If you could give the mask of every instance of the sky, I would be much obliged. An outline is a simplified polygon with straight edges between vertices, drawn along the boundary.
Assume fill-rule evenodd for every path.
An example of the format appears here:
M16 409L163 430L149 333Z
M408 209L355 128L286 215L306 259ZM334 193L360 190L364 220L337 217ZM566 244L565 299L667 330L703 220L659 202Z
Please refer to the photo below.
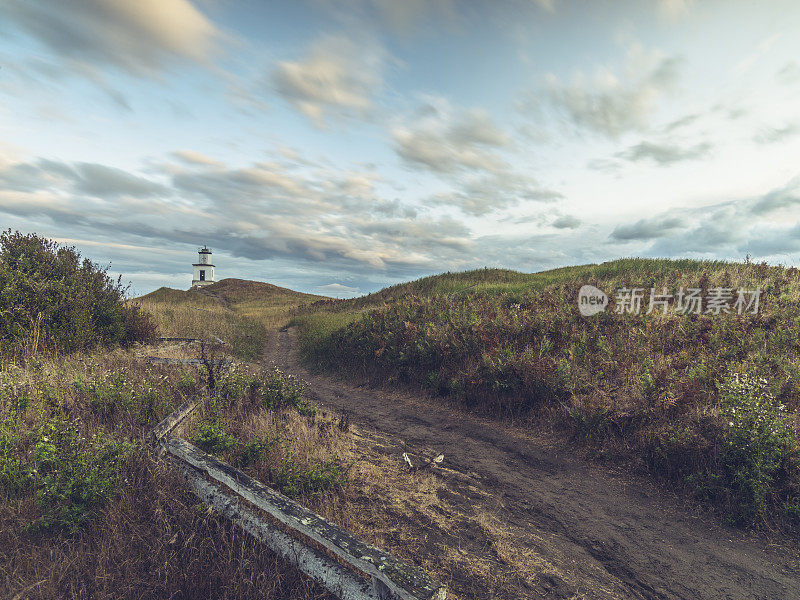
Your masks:
M739 0L471 0L136 0L0 0L0 227L40 234L73 246L129 283L134 296L162 287L189 288L198 246L211 247L217 276L261 280L312 293L349 298L424 275L490 266L530 272L632 256L744 259L800 265L800 4L795 0L758 2Z

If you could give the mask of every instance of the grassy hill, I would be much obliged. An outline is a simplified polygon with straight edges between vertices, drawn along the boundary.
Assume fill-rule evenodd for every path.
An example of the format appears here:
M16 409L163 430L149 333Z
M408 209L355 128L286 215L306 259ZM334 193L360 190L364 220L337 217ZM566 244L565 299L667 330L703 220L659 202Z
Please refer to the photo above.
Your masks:
M269 332L284 324L289 318L290 313L301 304L319 300L323 297L297 292L262 282L228 278L207 286L185 291L163 287L132 301L153 317L160 335L172 337L204 337L215 336L231 344L236 355L247 359L256 359L260 355Z
M543 421L564 429L600 456L614 456L634 461L659 476L682 482L691 491L721 507L734 521L753 524L769 514L800 523L800 466L797 443L800 396L800 271L762 264L709 261L625 259L602 264L577 266L530 274L492 269L439 275L396 286L354 300L317 302L293 322L299 326L305 359L313 365L362 377L426 387L433 402L444 396L480 411ZM758 314L676 314L676 298L671 299L667 315L659 308L646 315L650 288L675 294L682 288L699 288L704 299L716 288L762 290ZM607 291L613 304L603 313L587 319L578 313L577 292L586 283ZM615 290L622 288L644 288L643 308L639 314L615 314Z

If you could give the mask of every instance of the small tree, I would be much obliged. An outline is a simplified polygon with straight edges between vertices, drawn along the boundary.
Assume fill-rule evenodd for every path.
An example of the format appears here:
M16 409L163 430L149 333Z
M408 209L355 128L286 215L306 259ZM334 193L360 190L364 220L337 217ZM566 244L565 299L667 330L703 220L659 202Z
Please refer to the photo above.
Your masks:
M107 270L80 255L74 248L60 245L53 241L36 235L9 231L0 234L0 349L5 354L29 356L42 349L66 352L114 344L128 345L136 341L152 341L155 337L155 326L138 307L125 304L126 290L119 277L115 283L108 275Z

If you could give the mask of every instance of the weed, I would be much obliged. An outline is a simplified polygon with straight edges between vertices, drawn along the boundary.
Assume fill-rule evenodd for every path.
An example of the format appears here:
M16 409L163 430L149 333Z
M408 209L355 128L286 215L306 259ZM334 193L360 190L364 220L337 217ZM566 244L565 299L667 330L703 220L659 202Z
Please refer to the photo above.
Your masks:
M258 462L264 462L274 447L282 443L282 437L278 434L271 436L268 434L261 437L253 437L246 443L242 447L238 455L238 462L241 467L246 467Z
M237 444L236 438L228 433L222 423L214 416L209 416L198 423L196 432L192 438L193 443L206 452L213 454L219 454L233 447Z
M294 498L302 496L311 497L318 495L325 491L344 485L347 480L347 469L341 465L333 461L316 462L309 467L305 467L297 462L293 454L289 453L284 460L280 468L273 476L273 482L280 491L286 495Z

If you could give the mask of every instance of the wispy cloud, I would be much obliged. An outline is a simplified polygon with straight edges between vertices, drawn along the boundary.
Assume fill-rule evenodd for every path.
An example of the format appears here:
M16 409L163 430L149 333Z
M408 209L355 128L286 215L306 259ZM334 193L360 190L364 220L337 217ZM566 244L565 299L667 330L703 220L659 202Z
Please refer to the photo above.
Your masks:
M188 0L138 0L134 3L123 0L74 0L66 3L56 0L8 0L0 4L0 21L7 26L13 25L30 35L60 58L72 60L80 64L101 67L112 66L134 76L155 76L176 60L208 63L224 36L216 26Z
M774 256L800 250L800 177L795 177L785 184L760 196L722 202L710 206L676 209L626 225L618 225L610 234L610 241L632 243L651 242L651 246L638 250L648 255L665 256L697 255L715 257L742 258L748 253L762 257Z
M664 167L679 162L692 160L707 156L711 149L711 145L707 141L685 147L668 143L658 143L643 141L616 155L617 157L634 162L648 160Z
M483 170L495 173L504 168L505 162L494 150L508 146L510 139L495 123L486 111L478 109L455 111L445 102L440 101L426 105L421 115L411 125L396 126L392 132L396 153L412 166L421 166L438 173L452 173L464 170Z
M331 118L352 117L366 118L373 107L375 96L380 92L383 82L382 76L386 55L382 47L372 40L362 40L358 43L344 36L326 36L313 44L306 57L300 60L278 62L272 74L272 82L277 92L317 126L325 128Z
M579 128L589 130L611 138L617 138L626 131L646 130L662 96L674 89L678 80L682 59L674 57L668 57L657 51L647 52L639 45L634 45L629 48L625 69L620 75L605 67L598 67L592 79L579 72L571 83L565 83L555 75L549 75L545 92L551 104Z
M760 130L753 138L754 141L760 144L768 144L780 142L800 134L800 123L794 122L781 127L766 127Z

